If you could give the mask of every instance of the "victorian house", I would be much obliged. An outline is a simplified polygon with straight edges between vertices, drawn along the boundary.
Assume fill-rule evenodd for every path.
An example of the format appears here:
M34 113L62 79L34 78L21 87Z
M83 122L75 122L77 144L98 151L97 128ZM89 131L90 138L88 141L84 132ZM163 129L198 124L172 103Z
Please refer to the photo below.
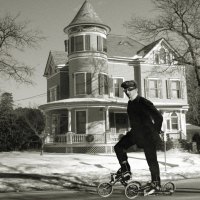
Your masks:
M176 52L173 48L166 40L162 38L146 46L135 40L126 36L114 35L111 32L111 28L101 20L90 3L86 0L81 7L69 25L63 29L66 34L65 47L65 51L50 51L44 73L47 80L47 103L40 106L46 116L46 131L48 134L45 147L46 151L55 152L112 152L114 146L121 134L125 134L130 128L129 121L126 112L128 99L124 94L120 86L123 81L133 79L137 81L139 88L139 94L144 97L150 99L163 115L164 119L163 128L168 136L174 140L186 137L186 121L185 117L188 107L184 66L179 65L175 60Z

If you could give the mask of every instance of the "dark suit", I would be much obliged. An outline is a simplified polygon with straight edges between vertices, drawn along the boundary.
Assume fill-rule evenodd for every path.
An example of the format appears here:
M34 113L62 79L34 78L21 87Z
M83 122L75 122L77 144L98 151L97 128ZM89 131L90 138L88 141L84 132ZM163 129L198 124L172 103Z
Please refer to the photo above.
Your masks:
M114 147L116 154L120 164L124 161L128 161L126 150L131 146L135 144L139 147L144 149L145 156L151 173L152 181L160 181L160 174L159 167L157 159L156 150L156 145L160 139L159 134L161 129L163 118L161 114L155 107L152 102L138 95L133 101L129 100L128 104L127 111L129 118L131 127L131 131L126 134Z

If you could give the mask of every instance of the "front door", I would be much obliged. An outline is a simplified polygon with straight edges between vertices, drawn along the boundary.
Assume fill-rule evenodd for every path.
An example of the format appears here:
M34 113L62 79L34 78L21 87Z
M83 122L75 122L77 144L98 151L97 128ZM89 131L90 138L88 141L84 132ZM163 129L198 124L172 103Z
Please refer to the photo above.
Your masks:
M122 133L128 130L128 115L125 113L115 113L115 120L116 128L116 132L119 133L121 132Z
M82 110L83 111L76 111L76 133L79 134L85 134L86 132L86 111Z

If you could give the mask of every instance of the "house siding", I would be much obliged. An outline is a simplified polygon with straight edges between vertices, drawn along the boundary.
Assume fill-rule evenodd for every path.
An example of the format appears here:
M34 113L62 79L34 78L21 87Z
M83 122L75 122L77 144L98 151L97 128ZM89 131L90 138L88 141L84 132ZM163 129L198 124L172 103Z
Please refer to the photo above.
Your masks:
M69 76L68 72L61 72L60 75L60 99L65 99L69 98L69 90L70 92L69 83Z
M184 74L179 71L173 71L173 73L159 73L159 74L155 72L155 66L150 64L144 64L146 65L141 65L141 73L140 71L141 77L141 92L144 97L146 97L145 90L145 79L152 78L159 78L162 82L162 98L156 98L152 100L155 102L172 103L176 103L186 105L187 103L187 97L186 84L186 80ZM176 99L168 98L167 93L167 81L171 79L180 79L181 82L182 80L183 86L183 97L181 98ZM165 69L164 67L163 69ZM162 69L162 66L161 67Z
M70 98L72 98L76 97L75 94L74 75L75 73L80 72L88 72L92 74L92 94L90 95L79 95L80 99L82 97L88 97L95 96L95 97L99 96L98 79L98 75L99 73L103 73L108 74L107 62L105 59L101 58L96 58L90 57L88 58L84 56L84 57L74 59L69 61L69 74L70 92Z

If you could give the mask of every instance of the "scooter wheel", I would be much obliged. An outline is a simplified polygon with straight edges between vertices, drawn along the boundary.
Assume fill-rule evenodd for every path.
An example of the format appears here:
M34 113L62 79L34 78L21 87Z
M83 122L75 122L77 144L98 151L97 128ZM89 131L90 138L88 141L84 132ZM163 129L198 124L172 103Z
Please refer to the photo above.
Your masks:
M133 183L130 183L126 186L125 191L125 196L129 199L133 199L137 197L139 193L139 188L137 184Z
M163 192L168 194L171 195L175 192L175 184L171 182L169 182L165 183L162 187L162 190Z
M102 197L107 197L111 195L113 191L113 187L110 183L104 182L105 183L100 183L98 186L97 190L98 194Z

